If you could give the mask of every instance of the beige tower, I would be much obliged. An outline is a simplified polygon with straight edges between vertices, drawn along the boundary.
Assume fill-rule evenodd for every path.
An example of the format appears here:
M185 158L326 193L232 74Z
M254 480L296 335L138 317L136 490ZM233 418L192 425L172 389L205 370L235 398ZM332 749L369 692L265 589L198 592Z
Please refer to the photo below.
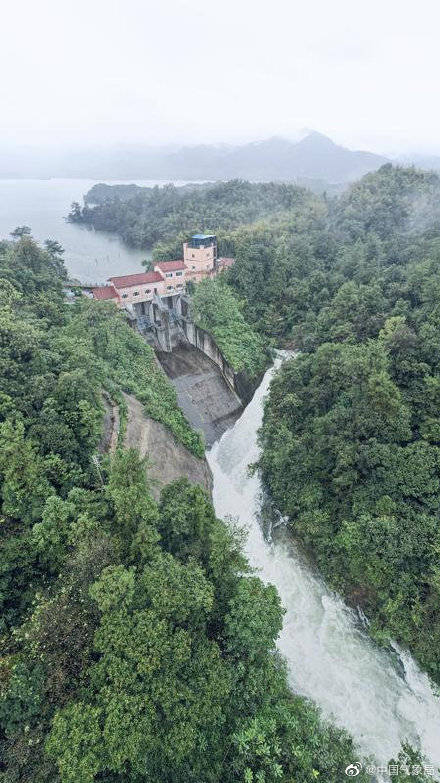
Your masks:
M216 235L194 234L189 242L183 244L183 257L184 263L187 269L185 276L187 280L197 281L215 273L217 258L217 242Z

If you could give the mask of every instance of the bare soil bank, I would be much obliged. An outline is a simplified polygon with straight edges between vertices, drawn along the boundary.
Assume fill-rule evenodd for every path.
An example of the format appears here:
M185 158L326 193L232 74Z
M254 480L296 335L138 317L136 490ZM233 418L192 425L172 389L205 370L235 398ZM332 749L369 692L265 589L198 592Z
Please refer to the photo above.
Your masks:
M191 483L201 485L211 496L212 490L212 475L206 459L199 459L189 452L182 444L178 443L170 431L162 424L146 416L142 404L133 396L124 394L127 407L127 421L124 442L124 446L138 449L142 457L147 456L149 461L148 476L152 483L152 494L157 500L163 486L179 478L186 477Z

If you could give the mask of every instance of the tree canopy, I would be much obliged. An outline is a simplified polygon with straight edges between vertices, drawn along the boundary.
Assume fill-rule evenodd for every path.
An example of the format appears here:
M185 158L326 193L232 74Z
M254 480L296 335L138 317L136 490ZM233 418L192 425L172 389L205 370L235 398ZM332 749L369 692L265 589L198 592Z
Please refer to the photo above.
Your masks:
M307 543L328 579L370 617L373 636L385 641L391 637L408 646L435 680L440 681L440 584L438 579L440 448L438 385L440 376L438 333L440 248L440 226L437 215L440 184L437 175L386 166L357 183L340 200L329 207L326 225L312 236L307 265L299 266L287 249L299 241L286 230L285 240L274 251L292 270L295 281L283 300L277 291L263 303L265 313L281 309L286 315L279 332L302 353L284 366L272 385L261 437L263 474L282 512L289 516L293 533ZM246 248L231 275L233 286L242 293L251 256ZM256 308L251 295L244 310L248 317Z
M214 336L216 343L231 366L236 372L244 372L251 378L255 378L264 370L268 363L267 347L264 340L251 326L243 316L241 304L230 287L226 285L222 274L219 278L202 280L195 288L191 301L191 313L196 323Z
M339 782L348 759L358 755L347 733L322 721L315 706L289 692L285 667L275 647L284 614L276 591L253 574L241 550L241 534L217 519L206 492L183 479L165 488L158 503L152 498L147 466L136 451L118 448L112 457L98 452L102 433L103 391L119 402L124 389L139 396L150 415L161 419L196 454L202 446L181 415L167 380L157 372L149 349L110 304L84 301L71 306L63 301L62 286L65 274L58 247L39 248L27 234L0 246L0 344L2 371L0 382L0 604L0 777L3 783L81 783L210 782L214 783Z
M190 234L199 231L215 232L219 230L233 229L243 224L252 222L262 217L291 209L293 205L313 200L313 196L303 188L288 184L274 183L252 183L241 180L233 180L223 183L209 183L202 185L177 187L172 184L150 188L128 185L95 185L85 196L85 205L82 210L78 203L73 204L69 219L74 222L81 222L92 226L96 229L116 232L130 245L147 248L161 241L174 242L177 237L184 239ZM181 242L178 242L178 258L181 258Z

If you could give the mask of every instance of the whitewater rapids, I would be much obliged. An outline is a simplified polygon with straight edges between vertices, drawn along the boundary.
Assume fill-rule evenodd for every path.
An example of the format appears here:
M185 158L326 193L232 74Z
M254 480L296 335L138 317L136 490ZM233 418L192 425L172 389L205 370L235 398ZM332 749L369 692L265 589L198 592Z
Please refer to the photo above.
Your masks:
M263 403L273 373L281 361L278 357L274 367L267 372L260 386L239 420L213 446L207 455L214 479L213 497L216 513L219 518L236 520L249 531L245 548L249 561L263 580L276 585L286 611L283 628L277 644L288 663L290 685L294 691L311 699L321 708L323 716L349 731L362 754L374 756L377 764L385 767L392 756L396 758L402 741L407 739L424 754L427 763L440 767L440 700L427 675L422 672L410 655L395 646L396 655L378 647L364 631L356 614L337 596L327 588L324 582L309 565L286 534L276 535L273 542L266 541L259 521L262 501L262 489L259 474L249 475L248 466L258 459L257 433L262 423ZM348 764L357 759L346 759Z

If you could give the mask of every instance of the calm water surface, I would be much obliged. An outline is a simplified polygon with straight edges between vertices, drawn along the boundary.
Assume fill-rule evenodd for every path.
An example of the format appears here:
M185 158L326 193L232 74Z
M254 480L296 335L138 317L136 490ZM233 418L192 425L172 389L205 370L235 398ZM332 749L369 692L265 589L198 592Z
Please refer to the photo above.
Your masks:
M129 248L116 236L68 223L64 219L70 210L70 206L73 201L83 202L83 195L98 181L86 179L8 180L4 179L0 181L0 238L8 238L11 231L19 225L27 225L31 227L33 236L41 242L48 238L57 240L65 249L64 259L70 275L86 283L103 283L109 276L134 272L143 271L142 260L148 258L150 254L147 250ZM152 180L137 180L136 184L149 186L166 183ZM121 181L107 180L108 184L116 184ZM185 183L176 181L176 185Z

